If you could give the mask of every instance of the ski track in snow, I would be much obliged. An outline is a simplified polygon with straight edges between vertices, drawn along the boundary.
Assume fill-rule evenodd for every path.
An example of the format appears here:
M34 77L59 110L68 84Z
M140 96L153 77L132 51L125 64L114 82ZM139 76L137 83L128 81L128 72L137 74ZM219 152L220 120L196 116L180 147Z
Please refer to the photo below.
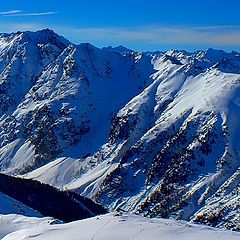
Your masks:
M240 233L211 228L182 222L178 222L171 220L157 219L148 219L129 214L110 213L106 215L102 215L93 218L65 224L49 225L50 221L49 219L42 219L21 217L16 215L3 216L1 222L4 227L0 230L0 237L3 228L5 232L5 236L1 239L6 240L32 240L30 239L39 240L54 240L52 239L64 240L68 239L75 240L79 239L86 240L144 240L148 239L153 240L171 240L175 239L182 240L200 240L204 239L213 240L235 240L240 239ZM15 228L11 227L15 224ZM10 232L6 232L8 228Z

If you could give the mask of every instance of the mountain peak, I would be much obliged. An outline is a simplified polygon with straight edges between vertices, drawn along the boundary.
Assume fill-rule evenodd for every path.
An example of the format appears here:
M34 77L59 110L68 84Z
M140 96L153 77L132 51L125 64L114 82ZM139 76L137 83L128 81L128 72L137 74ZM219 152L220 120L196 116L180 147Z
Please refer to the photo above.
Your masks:
M131 53L135 51L128 48L124 47L126 46L118 45L120 46L114 47L110 46L102 48L104 49L117 52L120 53Z
M54 31L47 28L34 32L25 32L22 34L26 35L32 39L30 40L33 40L39 43L46 44L51 43L57 45L62 47L60 48L63 48L71 44L68 40L54 32Z
M48 29L44 29L36 31L20 31L8 34L8 33L1 34L0 37L4 40L2 41L8 42L14 40L14 41L16 45L18 41L20 43L30 42L28 43L44 44L44 45L48 44L52 44L57 46L58 48L63 50L66 47L71 44L68 40L54 32L54 31L47 28Z

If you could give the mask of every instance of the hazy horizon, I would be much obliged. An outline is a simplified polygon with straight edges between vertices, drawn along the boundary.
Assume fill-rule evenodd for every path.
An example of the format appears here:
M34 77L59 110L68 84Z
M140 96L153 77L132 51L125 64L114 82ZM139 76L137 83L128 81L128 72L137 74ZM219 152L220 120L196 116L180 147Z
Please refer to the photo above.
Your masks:
M65 1L35 1L25 0L24 4L16 0L4 1L0 8L0 24L1 32L32 31L48 28L65 37L75 44L83 42L89 42L97 47L122 45L128 48L140 51L165 51L171 49L186 50L190 52L209 48L222 49L229 52L233 50L240 52L240 20L238 16L238 11L240 4L237 0L229 0L226 5L225 1L221 0L217 2L204 0L199 3L191 3L187 1L180 2L176 0L169 2L163 2L155 0L151 0L147 2L143 0L122 1L113 3L109 0L97 1L79 1L75 0Z

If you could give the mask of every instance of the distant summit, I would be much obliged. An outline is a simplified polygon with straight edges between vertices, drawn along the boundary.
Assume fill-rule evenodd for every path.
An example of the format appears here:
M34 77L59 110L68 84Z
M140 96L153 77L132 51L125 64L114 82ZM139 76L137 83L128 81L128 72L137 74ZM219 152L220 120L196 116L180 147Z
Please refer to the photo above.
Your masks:
M134 51L125 47L121 45L120 45L116 47L108 46L110 47L104 47L103 50L106 50L104 49L115 51L121 53L134 52Z

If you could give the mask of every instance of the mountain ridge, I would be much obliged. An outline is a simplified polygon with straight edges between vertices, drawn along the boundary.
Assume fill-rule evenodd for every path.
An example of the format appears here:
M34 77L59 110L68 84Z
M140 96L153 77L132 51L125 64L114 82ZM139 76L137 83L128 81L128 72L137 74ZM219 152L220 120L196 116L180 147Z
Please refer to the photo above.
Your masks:
M174 50L163 52L136 52L122 47L98 49L89 43L74 45L48 29L34 33L29 32L5 35L5 40L0 40L0 130L0 166L1 172L38 180L62 189L74 190L113 210L117 208L151 217L170 217L192 221L199 221L209 225L222 227L238 230L240 226L238 220L238 185L233 183L239 178L239 155L240 147L238 140L240 113L239 95L240 79L240 55L236 52L229 53L219 50L210 49L193 53Z

